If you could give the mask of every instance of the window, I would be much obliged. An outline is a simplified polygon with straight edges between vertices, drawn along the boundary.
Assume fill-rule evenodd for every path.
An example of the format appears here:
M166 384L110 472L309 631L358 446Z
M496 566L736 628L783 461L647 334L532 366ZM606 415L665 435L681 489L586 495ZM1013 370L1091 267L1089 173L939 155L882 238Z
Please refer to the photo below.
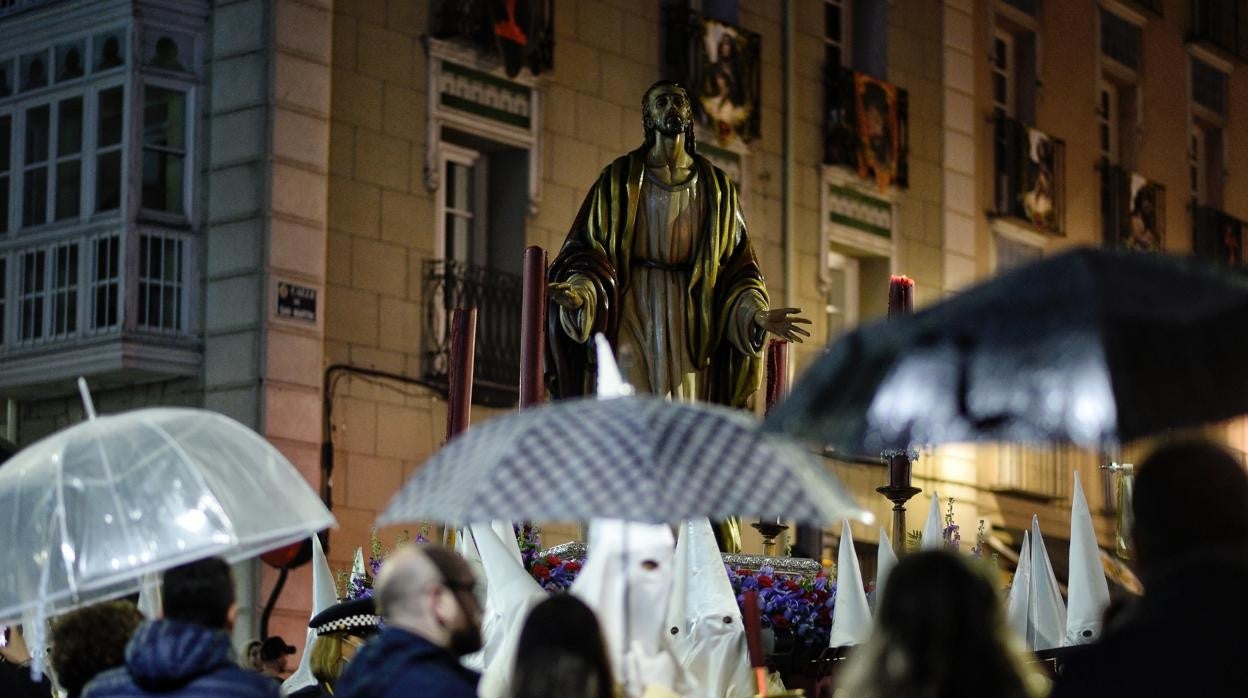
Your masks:
M852 59L848 66L854 70L881 80L887 80L887 16L890 3L874 1L857 3L848 14L852 36L848 48Z
M46 292L46 252L42 250L35 250L21 254L21 277L19 281L19 305L20 309L19 326L19 336L22 343L42 339L45 333L44 324L44 308Z
M80 209L81 187L81 160L83 128L83 99L78 96L60 101L57 112L58 116L56 155L55 201L54 216L57 221L78 217Z
M6 322L7 316L6 312L7 308L7 287L8 277L7 273L8 267L6 257L0 257L0 346L5 345L5 330L7 326Z
M48 86L48 54L47 50L23 55L20 60L20 86L22 93Z
M1037 23L1033 17L1010 11L1004 7L998 7L1003 11L997 14L991 42L989 59L991 83L990 87L995 115L1009 117L1031 126L1036 125L1035 110L1039 72L1037 42Z
M7 233L9 225L9 205L11 148L12 142L11 137L12 117L8 115L0 115L0 235Z
M186 92L147 85L144 93L142 208L180 215L186 214L183 203L184 196L186 153Z
M56 48L56 67L55 76L58 83L69 81L84 76L85 39L61 45Z
M1118 92L1114 84L1109 82L1103 82L1100 86L1098 103L1099 145L1101 154L1110 164L1117 164L1118 160Z
M1112 60L1130 71L1140 71L1140 58L1142 31L1140 27L1114 13L1101 8L1100 13L1101 29L1100 34L1102 55Z
M97 123L96 180L95 209L96 213L116 209L120 207L122 176L122 143L124 116L124 102L123 87L118 86L103 90L99 93Z
M26 111L25 116L24 142L25 146L23 181L22 226L27 227L41 225L47 221L48 195L48 179L50 128L51 113L50 106L45 104Z
M1197 204L1221 209L1223 205L1223 150L1223 130L1212 123L1197 118L1193 123L1190 138L1189 167L1193 198Z
M184 245L182 239L170 235L144 234L140 236L139 255L138 306L138 320L137 325L146 329L177 332L183 329L184 267Z
M992 91L994 110L996 114L1014 117L1015 111L1014 86L1015 82L1014 39L1013 35L998 28L994 33L993 52L991 57Z
M0 98L8 97L14 92L14 69L12 60L0 60Z
M825 65L827 69L833 70L844 66L848 57L848 34L847 30L851 25L849 14L849 0L825 0L824 5L825 32L824 36L825 52Z
M469 263L484 265L485 247L485 218L486 162L477 151L444 145L444 183L442 199L444 231L444 258Z
M96 238L92 243L94 264L91 279L91 299L90 324L92 329L104 329L117 327L120 280L119 248L121 243L118 235Z
M76 241L60 244L53 248L53 255L51 297L51 336L59 338L74 334L77 329L77 313L79 254L79 246Z
M1225 73L1203 61L1193 57L1191 61L1191 71L1192 99L1193 103L1219 116L1225 115L1227 77Z

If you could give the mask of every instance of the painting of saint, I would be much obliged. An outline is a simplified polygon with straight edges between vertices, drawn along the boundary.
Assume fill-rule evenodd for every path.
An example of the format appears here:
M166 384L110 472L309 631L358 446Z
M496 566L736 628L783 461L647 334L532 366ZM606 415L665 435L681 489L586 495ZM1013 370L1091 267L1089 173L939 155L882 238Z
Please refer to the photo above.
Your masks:
M701 31L695 46L695 79L691 81L697 91L695 100L699 122L711 129L720 145L724 145L737 138L746 143L758 136L759 110L758 77L759 73L758 49L758 36L712 19L701 21Z
M901 138L898 111L898 89L893 85L856 72L854 76L855 109L860 145L857 164L859 176L875 180L881 191L885 191L898 177L898 164L901 158L900 146Z
M1032 224L1050 231L1056 232L1060 229L1056 199L1056 184L1055 180L1056 166L1056 145L1051 137L1040 131L1028 128L1025 146L1027 150L1025 162L1022 201L1023 207L1026 217Z

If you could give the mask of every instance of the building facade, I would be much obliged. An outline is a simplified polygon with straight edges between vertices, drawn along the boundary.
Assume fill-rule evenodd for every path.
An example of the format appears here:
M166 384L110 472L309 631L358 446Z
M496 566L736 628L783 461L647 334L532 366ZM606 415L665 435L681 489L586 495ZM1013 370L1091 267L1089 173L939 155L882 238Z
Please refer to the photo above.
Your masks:
M1231 158L1248 99L1239 21L1246 3L1178 0L793 0L580 0L509 3L391 0L14 0L0 3L0 393L7 439L24 445L82 417L71 382L87 376L102 412L154 405L200 406L223 412L266 435L330 501L341 526L330 535L330 564L344 570L389 498L444 439L448 310L461 304L479 307L474 421L513 408L518 374L520 255L526 244L556 252L600 168L642 143L640 96L655 79L678 78L696 94L699 148L739 183L747 224L775 305L800 305L814 322L811 341L794 348L796 375L847 328L884 314L889 274L912 276L921 306L1011 266L1075 245L1110 244L1243 262L1242 218L1248 217L1248 183ZM921 454L915 484L955 498L955 516L968 534L982 517L1005 553L1034 511L1057 542L1067 536L1071 468L1079 467L1104 546L1113 548L1114 481L1095 467L1107 455L1003 446L945 447ZM294 572L271 617L270 632L302 639L309 590L306 567ZM866 462L829 464L885 522L884 468ZM256 563L238 569L246 607L256 619L276 576ZM1212 431L1242 451L1248 438L1238 423ZM822 556L832 538L805 533L798 546ZM925 494L911 504L911 529L928 508ZM548 544L577 531L569 525L548 527ZM877 533L855 527L867 552Z

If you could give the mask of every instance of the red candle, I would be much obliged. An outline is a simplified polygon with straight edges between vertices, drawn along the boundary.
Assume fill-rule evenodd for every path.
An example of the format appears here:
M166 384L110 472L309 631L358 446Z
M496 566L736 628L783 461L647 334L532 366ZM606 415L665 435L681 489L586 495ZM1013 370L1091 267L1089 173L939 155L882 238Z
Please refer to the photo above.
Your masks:
M890 318L913 313L913 299L914 281L906 276L899 276L893 275L890 279L888 302L888 317Z

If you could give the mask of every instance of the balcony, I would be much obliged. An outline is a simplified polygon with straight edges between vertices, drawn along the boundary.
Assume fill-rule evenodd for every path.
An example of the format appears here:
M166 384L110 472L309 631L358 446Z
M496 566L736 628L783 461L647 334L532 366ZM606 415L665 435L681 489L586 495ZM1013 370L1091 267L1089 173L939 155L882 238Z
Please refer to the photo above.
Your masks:
M1065 143L1060 140L1006 116L997 116L994 122L995 197L991 215L1025 220L1039 230L1061 235L1064 223L1065 165Z
M850 167L861 177L875 182L882 192L890 186L906 187L908 183L908 95L907 91L889 83L846 69L840 69L825 77L824 164Z
M449 388L450 330L452 311L457 308L477 308L473 395L473 403L495 407L513 406L518 398L520 359L520 325L522 306L522 277L454 260L432 259L424 262L423 291L425 314L422 329L423 379L446 392Z
M1248 0L1191 0L1191 23L1187 37L1189 41L1205 44L1241 60L1248 60Z
M20 240L0 248L0 395L19 398L72 392L76 376L89 376L97 389L198 374L202 352L193 320L198 292L193 235L170 232L117 233L101 232L39 244L23 245Z
M1101 163L1102 190L1101 195L1101 207L1104 242L1106 246L1141 251L1164 251L1165 235L1165 188L1160 184L1149 180L1142 175L1108 163Z
M530 3L526 6L509 3L466 2L462 0L433 0L428 6L431 36L437 39L458 41L470 46L482 55L499 57L509 77L514 77L526 66L534 76L552 70L554 53L554 5L550 3ZM416 7L423 7L425 3L418 3Z
M1195 255L1229 267L1239 267L1244 263L1243 246L1243 221L1213 207L1196 205L1192 208L1193 218L1193 250Z

